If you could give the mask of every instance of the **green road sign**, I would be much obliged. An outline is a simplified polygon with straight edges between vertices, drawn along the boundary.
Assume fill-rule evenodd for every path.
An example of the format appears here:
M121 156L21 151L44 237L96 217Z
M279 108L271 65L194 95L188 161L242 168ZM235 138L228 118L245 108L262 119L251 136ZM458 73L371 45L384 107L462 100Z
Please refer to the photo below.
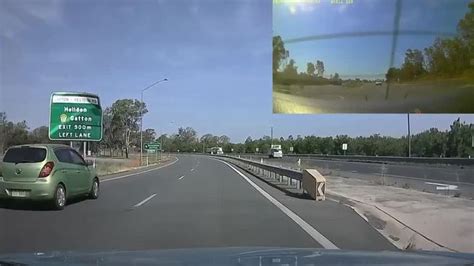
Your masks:
M160 148L160 143L147 143L145 144L144 145L144 149L149 150L159 150Z
M52 140L86 141L100 141L102 138L102 111L99 98L97 95L86 93L60 92L56 92L51 95L50 110L49 137Z

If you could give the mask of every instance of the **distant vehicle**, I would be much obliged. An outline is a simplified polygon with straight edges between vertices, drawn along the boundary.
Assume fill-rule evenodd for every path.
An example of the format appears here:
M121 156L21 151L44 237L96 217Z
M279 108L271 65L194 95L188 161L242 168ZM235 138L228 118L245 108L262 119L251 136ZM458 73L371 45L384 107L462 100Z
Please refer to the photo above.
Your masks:
M23 145L10 147L6 152L1 165L0 186L0 198L18 200L49 201L55 209L61 210L65 207L67 200L75 196L86 195L93 199L97 199L99 195L99 180L93 167L91 162L86 162L78 152L66 145L52 144L33 144L31 145Z
M213 147L210 152L211 154L220 155L224 154L222 148L220 147Z
M377 86L381 86L382 85L382 81L376 81L375 84Z
M271 148L269 156L269 158L282 158L283 156L281 145L272 145Z

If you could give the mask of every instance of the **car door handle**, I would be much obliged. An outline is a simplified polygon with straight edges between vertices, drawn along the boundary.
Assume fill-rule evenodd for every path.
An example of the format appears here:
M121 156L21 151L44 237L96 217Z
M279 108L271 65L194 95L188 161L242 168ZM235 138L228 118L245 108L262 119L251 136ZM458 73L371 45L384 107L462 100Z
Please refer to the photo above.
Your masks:
M81 173L81 171L79 170L77 170L76 173Z

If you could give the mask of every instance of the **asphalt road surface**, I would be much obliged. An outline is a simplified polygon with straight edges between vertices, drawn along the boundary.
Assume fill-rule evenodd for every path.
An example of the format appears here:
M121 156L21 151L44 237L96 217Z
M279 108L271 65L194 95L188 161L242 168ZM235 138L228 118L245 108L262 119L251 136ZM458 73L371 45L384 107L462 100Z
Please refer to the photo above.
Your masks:
M242 155L242 158L249 158L259 161L262 157L265 163L291 168L298 168L297 161L301 158L301 169L308 168L315 168L321 171L325 174L340 175L338 176L360 178L364 179L374 177L382 177L391 185L404 186L422 191L453 195L458 192L464 197L474 198L474 167L470 166L456 166L438 165L416 164L389 164L358 162L354 162L339 160L328 160L308 158L288 157L270 159L266 156L260 155ZM442 189L443 185L450 186L455 189L448 190Z
M307 86L289 86L275 85L273 93L273 113L298 113L302 114L315 113L436 113L472 113L474 109L471 103L474 99L474 85L466 81L458 80L452 81L420 82L416 84L390 84L389 99L385 99L387 84L380 86L373 84L364 84L358 87L351 87L331 85Z
M255 246L336 248L355 250L395 250L396 248L350 208L330 200L318 202L312 200L291 197L244 172L215 159L203 156L181 155L176 163L166 167L135 174L116 175L101 183L101 194L98 200L77 200L70 202L63 211L54 211L29 203L2 205L0 209L0 253L18 252L124 250L169 249L177 248Z

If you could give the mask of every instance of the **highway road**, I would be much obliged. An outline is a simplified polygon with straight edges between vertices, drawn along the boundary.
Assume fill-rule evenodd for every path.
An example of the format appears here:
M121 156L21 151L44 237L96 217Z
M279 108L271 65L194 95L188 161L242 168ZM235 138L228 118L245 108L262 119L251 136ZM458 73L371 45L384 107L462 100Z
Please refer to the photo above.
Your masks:
M100 198L96 200L75 200L69 203L63 211L52 211L35 204L2 204L0 211L0 253L17 252L65 251L129 250L172 249L176 248L256 246L334 248L356 250L395 250L396 248L350 208L330 200L321 202L289 196L243 171L210 157L195 155L180 155L174 164L158 169L153 168L132 173L105 177L102 181Z
M301 169L310 168L316 168L326 175L336 175L346 177L352 177L365 179L373 177L380 177L383 175L388 184L400 186L405 186L422 191L439 193L444 194L449 193L445 190L437 190L438 184L455 185L456 189L449 192L453 196L455 192L460 192L463 197L474 198L474 167L470 166L456 166L438 165L416 164L403 164L397 163L391 164L359 162L354 162L339 160L329 160L309 158L287 157L270 159L266 156L260 155L241 155L242 158L249 158L258 161L263 158L265 163L269 163L279 166L298 169L297 161L301 158Z

